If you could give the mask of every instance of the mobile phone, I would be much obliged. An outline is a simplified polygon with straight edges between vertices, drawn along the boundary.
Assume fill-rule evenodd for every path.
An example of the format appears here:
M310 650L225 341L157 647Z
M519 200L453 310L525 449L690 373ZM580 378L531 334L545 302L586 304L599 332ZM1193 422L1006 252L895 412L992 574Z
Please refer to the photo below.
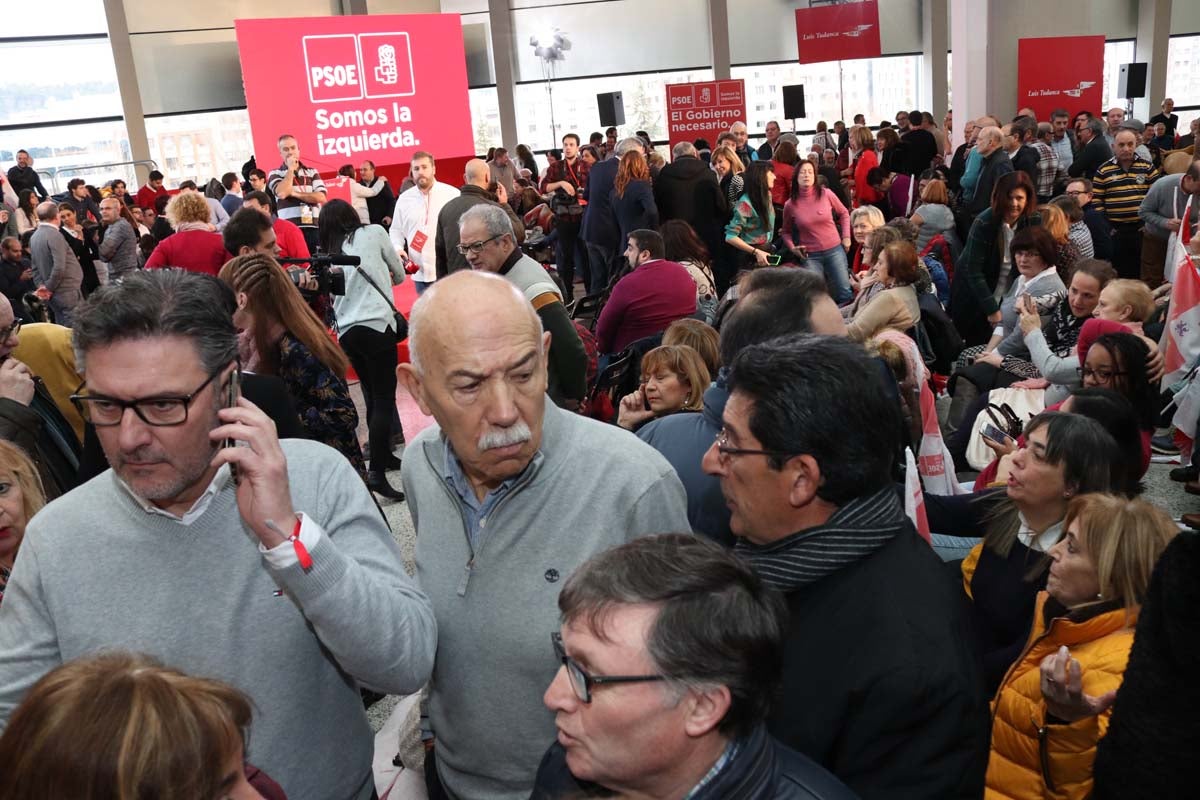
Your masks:
M999 444L1009 444L1013 441L1011 436L994 425L990 423L985 423L979 432L982 436Z
M768 266L778 266L781 262L781 256L777 255L768 255L766 259Z
M240 389L241 375L240 368L236 368L231 374L228 382L226 396L226 408L232 408L237 407L240 396ZM229 463L232 481L235 485L239 484L238 464L234 463ZM232 438L225 438L222 442L222 448L236 447L236 441Z

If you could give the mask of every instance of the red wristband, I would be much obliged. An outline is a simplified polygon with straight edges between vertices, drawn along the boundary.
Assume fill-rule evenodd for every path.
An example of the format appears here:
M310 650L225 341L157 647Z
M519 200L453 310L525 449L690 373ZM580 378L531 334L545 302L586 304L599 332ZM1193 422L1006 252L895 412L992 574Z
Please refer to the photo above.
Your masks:
M300 566L305 570L311 569L313 565L312 557L303 543L300 539L299 535L302 525L302 519L298 514L292 533L289 539L291 541Z

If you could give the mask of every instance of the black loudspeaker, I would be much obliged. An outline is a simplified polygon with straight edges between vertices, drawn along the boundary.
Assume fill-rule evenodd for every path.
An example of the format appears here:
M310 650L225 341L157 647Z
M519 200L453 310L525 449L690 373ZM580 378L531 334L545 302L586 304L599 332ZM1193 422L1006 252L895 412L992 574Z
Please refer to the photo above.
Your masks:
M1121 65L1119 72L1119 85L1118 96L1123 99L1129 99L1142 98L1146 96L1147 71L1147 63L1130 63Z
M599 113L600 125L606 127L626 124L621 91L597 94L597 102Z
M803 118L807 116L805 110L805 98L803 85L782 86L784 115L786 119L793 120Z

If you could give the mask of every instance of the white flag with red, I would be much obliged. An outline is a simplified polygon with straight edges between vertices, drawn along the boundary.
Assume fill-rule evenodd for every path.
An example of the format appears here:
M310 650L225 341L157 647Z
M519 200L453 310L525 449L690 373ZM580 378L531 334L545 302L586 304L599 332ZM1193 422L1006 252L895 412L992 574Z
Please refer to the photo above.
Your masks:
M1163 352L1166 373L1161 384L1164 390L1185 376L1200 355L1200 277L1187 246L1190 236L1187 213L1185 209L1179 233L1173 239L1174 244L1168 259L1168 265L1173 267L1171 298L1167 322L1159 347Z

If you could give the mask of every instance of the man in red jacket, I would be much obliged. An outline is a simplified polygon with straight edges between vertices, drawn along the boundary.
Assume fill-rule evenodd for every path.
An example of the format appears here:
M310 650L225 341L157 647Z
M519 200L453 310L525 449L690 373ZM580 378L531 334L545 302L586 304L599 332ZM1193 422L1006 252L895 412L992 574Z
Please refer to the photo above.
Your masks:
M293 223L283 219L272 217L270 199L266 193L261 191L253 191L244 196L243 207L255 210L271 220L279 250L277 257L282 259L310 257L311 254L303 235L298 226Z
M154 170L149 173L147 185L141 187L137 193L135 200L136 205L141 208L155 209L155 201L158 196L169 196L168 192L163 186L164 177L161 172Z

